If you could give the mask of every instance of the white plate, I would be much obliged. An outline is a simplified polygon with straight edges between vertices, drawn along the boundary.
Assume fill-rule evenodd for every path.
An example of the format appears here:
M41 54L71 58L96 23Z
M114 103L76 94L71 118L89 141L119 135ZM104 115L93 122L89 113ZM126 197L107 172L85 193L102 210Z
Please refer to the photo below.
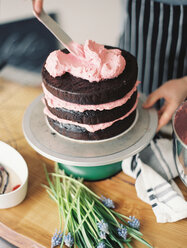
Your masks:
M72 139L68 139L53 132L51 130L46 123L43 111L44 106L42 102L43 95L40 95L33 101L24 114L23 123L23 131L26 139L33 149L45 157L54 161L66 164L78 166L96 166L115 163L135 154L143 149L150 141L153 137L156 131L158 119L156 109L151 109L147 110L142 108L143 96L140 96L138 106L138 112L139 114L138 119L133 127L126 133L116 136L115 138L98 142L78 142Z
M27 165L25 161L21 155L12 147L5 143L1 141L0 142L0 164L2 164L8 171L8 168L11 169L12 174L9 175L9 181L15 174L20 178L20 182L21 186L15 190L7 193L3 194L0 195L0 209L9 208L17 205L23 201L27 193L28 177L28 170Z

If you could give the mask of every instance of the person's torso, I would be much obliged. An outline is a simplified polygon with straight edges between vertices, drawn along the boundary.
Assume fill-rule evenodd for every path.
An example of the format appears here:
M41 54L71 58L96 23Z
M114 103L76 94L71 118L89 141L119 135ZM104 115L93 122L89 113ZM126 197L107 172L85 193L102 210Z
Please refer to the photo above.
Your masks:
M187 23L187 0L169 0L171 1L163 0L124 0L123 3L124 16L123 31L120 38L119 47L120 47L128 51L137 57L139 71L138 78L141 82L140 90L147 94L153 91L166 81L175 78L179 78L187 74L187 29L186 31Z

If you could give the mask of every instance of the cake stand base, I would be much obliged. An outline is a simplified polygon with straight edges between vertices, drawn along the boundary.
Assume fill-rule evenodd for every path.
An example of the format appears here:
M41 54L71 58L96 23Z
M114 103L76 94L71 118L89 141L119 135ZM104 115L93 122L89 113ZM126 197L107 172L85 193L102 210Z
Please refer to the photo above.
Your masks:
M122 161L121 161L119 162L118 162L106 165L96 166L88 166L90 167L82 166L74 166L68 165L61 163L57 163L60 169L66 171L64 172L68 175L72 175L76 178L84 178L84 180L91 181L96 181L101 180L112 177L113 176L118 173L122 170L121 163L122 165Z

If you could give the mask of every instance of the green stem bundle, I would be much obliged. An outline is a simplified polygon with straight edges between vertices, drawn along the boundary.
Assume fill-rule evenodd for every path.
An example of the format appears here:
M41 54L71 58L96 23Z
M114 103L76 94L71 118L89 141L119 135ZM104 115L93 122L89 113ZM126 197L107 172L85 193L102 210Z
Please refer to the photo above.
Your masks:
M143 234L134 228L128 225L128 221L130 218L108 208L101 202L100 197L83 184L82 179L77 179L68 176L56 166L55 169L55 173L48 174L46 167L44 167L46 176L49 186L44 185L49 195L58 205L60 224L59 228L62 233L62 238L60 246L61 248L65 244L70 247L87 248L94 248L129 247L133 247L130 243L133 238L139 241L148 247L152 248L152 246L142 238ZM66 242L65 237L67 233L72 237L73 242ZM121 237L118 233L119 229L123 234ZM64 224L63 233L62 230L62 219Z

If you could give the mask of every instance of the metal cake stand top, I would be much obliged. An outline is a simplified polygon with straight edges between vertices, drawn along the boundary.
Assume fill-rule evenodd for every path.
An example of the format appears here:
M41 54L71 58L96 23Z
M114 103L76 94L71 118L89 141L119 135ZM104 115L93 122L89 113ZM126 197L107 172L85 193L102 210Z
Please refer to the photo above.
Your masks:
M136 122L132 128L128 131L111 139L100 141L78 141L61 136L50 129L46 121L43 111L44 106L42 100L43 95L40 95L30 104L25 113L23 119L23 131L26 139L33 149L45 157L54 161L69 165L80 166L88 166L86 167L104 165L118 162L141 151L147 145L153 137L156 131L158 119L157 118L157 114L155 109L143 109L142 105L144 98L141 94L138 105L138 117Z

